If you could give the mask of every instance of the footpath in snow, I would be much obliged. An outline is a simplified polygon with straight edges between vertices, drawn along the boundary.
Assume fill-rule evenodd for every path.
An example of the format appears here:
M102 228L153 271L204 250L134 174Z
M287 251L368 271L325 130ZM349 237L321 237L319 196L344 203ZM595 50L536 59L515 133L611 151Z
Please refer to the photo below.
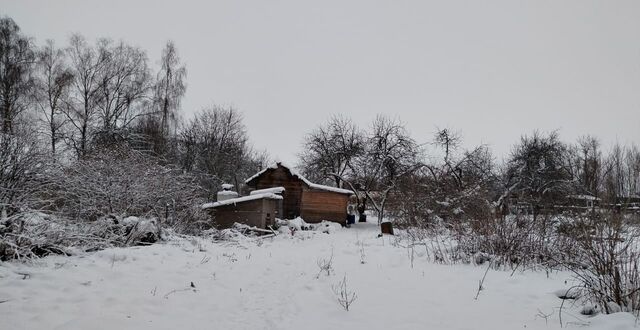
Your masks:
M275 238L224 243L214 243L199 239L177 239L146 247L110 249L78 257L49 256L30 266L13 262L0 264L0 330L39 329L155 329L411 329L509 329L560 329L559 308L562 302L553 292L572 285L570 273L523 272L489 271L478 299L474 298L486 267L466 265L439 265L428 262L417 248L413 268L404 248L392 246L393 237L377 238L378 230L376 224L366 223L329 233L298 231L295 235L280 235ZM628 313L587 317L579 314L580 307L566 301L562 315L564 328L601 329L634 329L635 319ZM339 305L331 288L346 276L349 289L358 295L348 313ZM330 259L333 253L333 274L319 274L318 259Z

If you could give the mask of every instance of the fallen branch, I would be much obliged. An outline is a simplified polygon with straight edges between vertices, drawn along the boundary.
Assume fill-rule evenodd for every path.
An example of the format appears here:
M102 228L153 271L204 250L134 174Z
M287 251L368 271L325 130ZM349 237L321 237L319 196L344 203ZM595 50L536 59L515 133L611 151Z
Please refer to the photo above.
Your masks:
M166 299L168 299L169 296L174 293L180 292L191 291L196 292L196 290L190 287L191 288L179 289L175 289L169 292L163 296Z
M276 236L279 234L271 227L273 226L268 226L268 229L272 231L270 232L272 232L274 236Z

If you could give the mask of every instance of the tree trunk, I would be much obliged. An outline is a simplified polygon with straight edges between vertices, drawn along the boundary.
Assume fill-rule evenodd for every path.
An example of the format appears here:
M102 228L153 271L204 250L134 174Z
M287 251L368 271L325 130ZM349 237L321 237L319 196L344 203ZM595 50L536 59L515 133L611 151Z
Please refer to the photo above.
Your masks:
M10 105L5 102L4 106L2 110L2 117L3 121L2 126L2 133L7 134L11 134L12 132L11 122L10 115Z
M390 222L385 222L380 224L381 232L383 234L387 234L394 235L392 223Z

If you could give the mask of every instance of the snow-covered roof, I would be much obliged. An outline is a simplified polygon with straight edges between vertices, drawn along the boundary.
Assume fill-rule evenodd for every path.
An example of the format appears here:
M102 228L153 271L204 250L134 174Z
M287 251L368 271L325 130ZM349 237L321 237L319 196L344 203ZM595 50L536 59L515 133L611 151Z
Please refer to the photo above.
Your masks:
M312 183L301 177L310 188L314 189L328 191L344 194L353 195L353 191L346 189L323 185Z
M268 170L271 169L276 169L277 167L277 163L275 166L273 165L267 167L258 172L249 178L245 180L246 185L247 184L251 181L255 179L260 176Z
M282 196L271 193L266 193L262 194L258 194L229 199L222 201L211 203L206 203L201 206L202 209L214 208L226 205L230 205L249 201L261 199L274 199L278 200L283 198Z
M313 189L333 192L352 195L353 191L345 189L334 187L313 183L307 179L302 175L298 173L290 167L281 162L277 162L255 174L251 177L244 181L248 184L251 181L255 179L260 176L268 170L272 169L276 169L280 166L285 168L289 170L291 174L299 179L305 183L309 188Z
M278 194L284 192L286 188L282 187L272 187L274 188L270 188L255 190L250 192L250 195L252 195L268 193Z

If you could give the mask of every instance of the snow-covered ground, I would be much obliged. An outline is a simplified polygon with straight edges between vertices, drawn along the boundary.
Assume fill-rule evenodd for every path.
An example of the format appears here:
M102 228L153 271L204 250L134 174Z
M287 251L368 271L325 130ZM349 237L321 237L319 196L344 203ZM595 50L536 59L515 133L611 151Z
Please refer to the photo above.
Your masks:
M285 329L510 329L560 329L558 310L562 301L553 292L572 285L569 273L506 272L489 271L478 299L473 299L486 268L468 265L439 265L428 262L417 248L413 269L406 250L392 245L393 237L377 238L377 226L367 223L327 234L319 232L304 232L256 241L243 240L239 243L216 244L199 239L177 239L147 247L110 249L80 257L50 256L31 266L15 263L0 264L0 329ZM607 329L633 329L636 320L628 313L587 317L579 314L580 307L565 303L562 317L565 328ZM331 288L346 275L349 289L358 295L348 313L339 305ZM333 275L319 274L317 259L329 259L333 251ZM365 247L365 263L361 263L361 247Z

